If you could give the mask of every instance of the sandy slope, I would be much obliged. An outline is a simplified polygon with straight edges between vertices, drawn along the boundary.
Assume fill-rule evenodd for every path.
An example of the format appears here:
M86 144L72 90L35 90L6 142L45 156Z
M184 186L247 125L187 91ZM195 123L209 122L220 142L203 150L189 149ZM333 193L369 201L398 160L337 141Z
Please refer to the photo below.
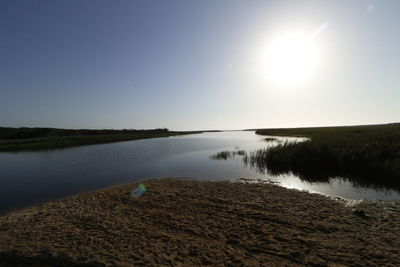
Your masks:
M400 266L400 204L380 204L364 203L354 207L347 207L343 204L320 195L286 189L275 185L180 180L176 179L157 179L143 182L149 190L137 200L130 200L129 193L137 184L115 187L59 200L9 214L0 218L0 264L14 266L18 262L22 267L34 262L38 266L195 266L201 265L224 266L317 265L322 266ZM351 211L355 208L365 211L368 218L362 218Z

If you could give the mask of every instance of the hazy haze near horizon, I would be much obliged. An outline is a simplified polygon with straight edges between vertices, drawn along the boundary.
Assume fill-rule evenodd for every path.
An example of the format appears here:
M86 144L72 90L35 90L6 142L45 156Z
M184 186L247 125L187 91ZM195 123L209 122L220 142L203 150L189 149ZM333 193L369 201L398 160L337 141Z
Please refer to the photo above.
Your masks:
M399 1L211 1L14 1L0 1L0 126L40 126L66 128L151 128L166 127L176 130L209 129L230 129L383 123L400 121L400 74L400 32ZM279 84L269 81L263 74L265 48L281 33L300 31L311 36L317 32L314 43L318 50L316 67L308 79L297 83Z

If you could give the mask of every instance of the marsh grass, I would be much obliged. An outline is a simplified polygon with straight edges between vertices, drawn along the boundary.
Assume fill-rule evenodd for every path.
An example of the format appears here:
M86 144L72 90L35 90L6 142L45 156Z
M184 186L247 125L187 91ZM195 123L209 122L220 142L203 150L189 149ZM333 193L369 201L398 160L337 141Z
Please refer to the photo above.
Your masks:
M249 156L247 163L271 174L293 173L309 181L326 181L334 177L345 177L358 184L372 184L400 188L400 125L396 124L389 125L311 128L277 129L267 129L255 131L261 135L270 135L306 137L311 139L305 142L285 143L266 149L261 149Z
M211 159L216 160L226 160L230 158L233 158L238 155L239 156L247 156L247 155L246 151L242 150L239 150L235 151L223 151L219 152L214 155L210 156Z
M274 142L279 140L276 138L269 137L267 138L262 139L267 142Z
M231 158L232 155L230 151L222 151L220 152L219 152L214 155L210 156L211 159L216 160L228 160L226 159Z
M246 151L242 150L239 150L235 152L236 154L242 156L246 155Z
M199 133L201 132L176 132L165 129L139 130L87 130L83 129L79 130L60 129L48 128L8 128L0 127L0 151L24 151L47 150L85 145L106 143L142 139L161 137L165 137L186 134Z

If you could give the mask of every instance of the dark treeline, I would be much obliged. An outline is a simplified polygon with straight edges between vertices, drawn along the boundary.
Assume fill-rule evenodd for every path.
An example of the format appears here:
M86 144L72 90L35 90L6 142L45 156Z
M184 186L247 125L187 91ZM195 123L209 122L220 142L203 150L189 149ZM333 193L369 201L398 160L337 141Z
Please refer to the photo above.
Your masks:
M36 138L50 137L71 136L77 136L98 135L133 134L140 134L163 133L167 133L170 131L166 128L162 128L146 130L125 129L121 130L105 129L98 130L82 129L68 129L46 128L32 128L24 127L18 128L4 127L0 127L0 139L13 139Z
M346 177L358 184L371 184L400 188L400 124L361 126L281 129L267 129L257 130L256 134L267 135L310 137L309 141L294 143L283 143L269 149L259 150L248 159L250 163L273 174L279 174L291 172L309 181L325 181L337 176Z

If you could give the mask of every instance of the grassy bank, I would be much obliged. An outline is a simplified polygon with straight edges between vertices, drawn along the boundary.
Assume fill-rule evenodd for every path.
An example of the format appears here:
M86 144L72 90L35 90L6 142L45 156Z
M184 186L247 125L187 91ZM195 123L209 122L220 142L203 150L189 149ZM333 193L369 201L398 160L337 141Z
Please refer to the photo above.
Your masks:
M82 129L76 130L48 128L10 128L0 127L0 151L23 151L46 150L62 148L85 145L115 142L122 141L161 137L165 137L185 134L200 133L199 131L188 131L184 132L170 131L166 129L138 130L90 130Z
M307 180L326 180L332 177L339 176L349 177L354 181L363 184L372 182L378 185L386 185L400 187L400 124L395 124L382 125L337 127L303 128L281 129L267 129L257 130L256 134L264 135L308 137L309 141L298 143L284 143L267 150L260 150L251 156L250 160L252 164L265 169L274 174L292 172Z
M275 185L234 182L218 182L169 179L143 181L148 191L135 200L130 199L130 193L138 184L119 186L58 200L9 214L0 218L0 266L11 266L242 266L398 266L400 262L398 250L400 243L400 208L398 204L372 203L364 202L352 207L320 195L283 188ZM357 215L352 209L362 210L366 216Z

